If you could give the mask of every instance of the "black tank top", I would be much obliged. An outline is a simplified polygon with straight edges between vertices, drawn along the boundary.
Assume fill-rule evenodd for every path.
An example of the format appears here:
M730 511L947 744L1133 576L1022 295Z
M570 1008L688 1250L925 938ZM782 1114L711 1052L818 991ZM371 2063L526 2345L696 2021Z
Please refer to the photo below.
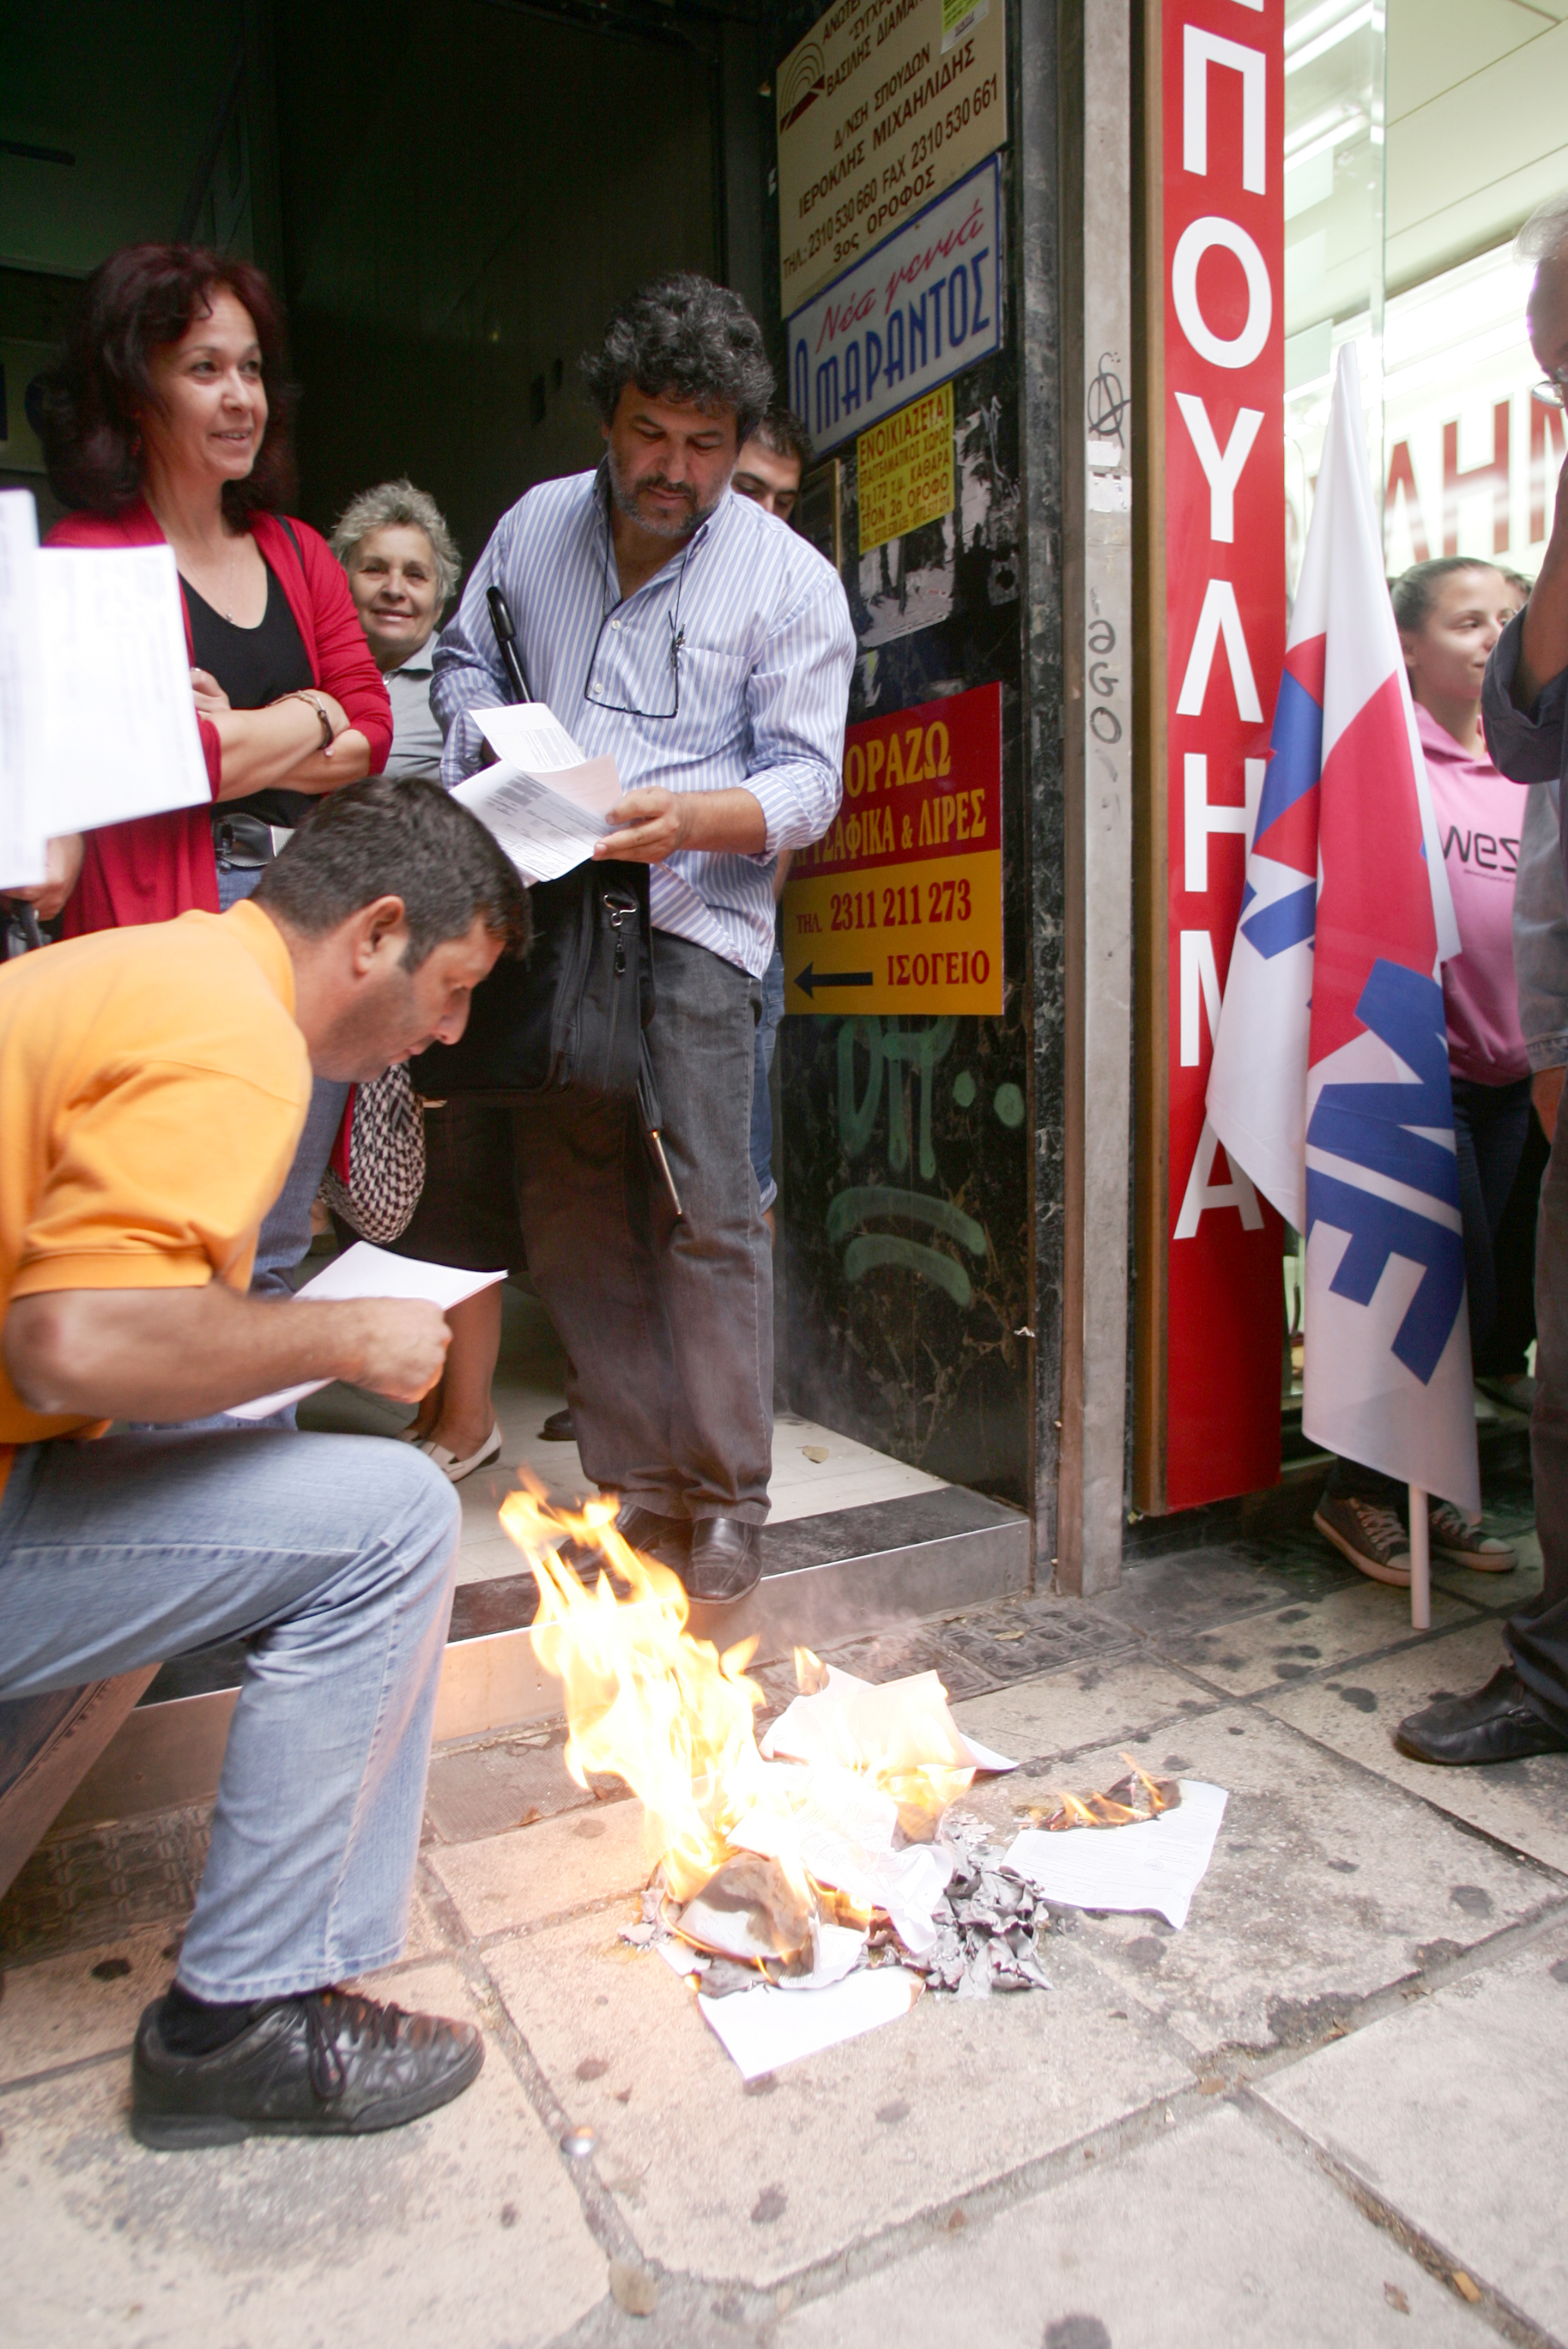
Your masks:
M273 572L267 567L267 602L262 621L254 628L241 627L223 617L182 579L195 666L208 670L223 688L233 709L255 709L314 683L309 658L286 597ZM225 817L242 812L273 825L293 826L315 804L315 795L274 788L213 805Z

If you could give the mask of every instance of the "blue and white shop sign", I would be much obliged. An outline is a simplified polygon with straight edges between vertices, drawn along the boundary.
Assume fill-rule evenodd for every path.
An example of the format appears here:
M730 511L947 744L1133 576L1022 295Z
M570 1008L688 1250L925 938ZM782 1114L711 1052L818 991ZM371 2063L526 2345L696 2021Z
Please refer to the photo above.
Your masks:
M788 331L789 401L810 429L818 452L824 452L997 350L1001 344L1001 273L998 166L994 157L932 203L871 254L840 276L790 319Z

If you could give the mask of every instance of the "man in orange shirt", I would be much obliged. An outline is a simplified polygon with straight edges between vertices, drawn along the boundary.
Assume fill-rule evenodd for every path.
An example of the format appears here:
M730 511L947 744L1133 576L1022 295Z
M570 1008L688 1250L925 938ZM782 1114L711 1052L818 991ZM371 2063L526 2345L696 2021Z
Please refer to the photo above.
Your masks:
M396 2125L455 2096L480 2070L483 2043L470 2026L403 2013L332 1987L401 1955L455 1565L458 1509L450 1485L419 1452L377 1440L253 1430L102 1435L108 1421L185 1422L291 1384L340 1377L412 1402L438 1376L449 1332L438 1308L418 1302L283 1303L246 1294L259 1227L291 1164L315 1074L353 1082L463 1030L471 989L527 931L526 903L515 873L483 827L433 783L376 780L335 793L283 851L249 903L157 926L102 932L26 957L0 975L0 1698L71 1687L226 1639L246 1642L246 1670L228 1743L206 1871L170 1993L143 2015L133 2058L133 2131L162 2147L229 2142L258 2129L342 2134Z

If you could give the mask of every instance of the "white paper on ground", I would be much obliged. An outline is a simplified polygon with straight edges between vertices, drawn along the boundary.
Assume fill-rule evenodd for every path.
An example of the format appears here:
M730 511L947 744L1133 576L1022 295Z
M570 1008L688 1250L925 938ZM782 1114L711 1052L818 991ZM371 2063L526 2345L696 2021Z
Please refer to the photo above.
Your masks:
M877 1730L896 1713L903 1691L923 1697L935 1674L913 1675L907 1680L874 1684L829 1665L826 1687L810 1696L798 1696L765 1733L758 1747L765 1759L790 1758L810 1763L845 1760L861 1734ZM966 1736L949 1714L951 1733L973 1766L990 1772L1007 1772L1018 1764Z
M428 1301L445 1311L507 1277L504 1270L476 1272L405 1257L360 1241L346 1249L297 1292L297 1298L313 1302L397 1299ZM232 1407L228 1415L242 1419L264 1418L330 1382L319 1379Z
M774 1986L795 1992L827 1987L845 1978L859 1964L867 1946L867 1933L830 1923L819 1924L819 1957L817 1965L809 1974L786 1979ZM676 1973L685 1979L706 1973L713 1961L709 1955L673 1934L666 1934L651 1944Z
M1178 1930L1185 1925L1192 1895L1206 1871L1227 1801L1226 1791L1207 1784L1182 1780L1181 1806L1153 1819L1114 1828L1025 1829L1007 1851L1006 1864L1051 1899L1069 1907L1121 1911L1156 1911Z
M543 780L511 766L492 767L456 787L454 793L489 829L524 877L531 881L551 881L575 868L591 855L595 843L608 832L603 811L621 796L614 760L605 758Z
M35 502L29 491L16 490L0 492L0 885L30 886L46 879L46 827L37 802L42 780L41 731L44 717L36 584L38 556Z
M923 1987L920 1978L896 1966L858 1970L829 1987L790 1992L768 1985L719 1999L699 1999L704 2016L747 2080L754 2079L792 2062L845 2042L907 2014Z
M50 834L97 827L171 809L211 804L211 791L192 696L190 660L174 556L168 544L129 548L44 548L36 560L43 712L43 799L34 809Z

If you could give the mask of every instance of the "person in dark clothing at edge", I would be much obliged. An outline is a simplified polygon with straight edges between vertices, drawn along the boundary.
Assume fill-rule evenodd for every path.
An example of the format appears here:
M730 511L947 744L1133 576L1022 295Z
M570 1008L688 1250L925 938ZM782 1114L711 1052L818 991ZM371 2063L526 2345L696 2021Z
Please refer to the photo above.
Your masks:
M618 310L583 373L602 421L606 455L597 471L537 485L500 520L436 650L432 703L445 729L444 778L453 784L479 768L485 745L473 711L509 698L485 596L493 585L506 593L527 685L591 756L614 755L624 796L610 812L609 856L648 863L656 1014L646 1030L672 1176L685 1213L677 1223L655 1193L632 1107L562 1090L540 1096L517 1124L520 1209L529 1270L570 1359L566 1390L584 1471L619 1503L624 1537L665 1557L696 1601L733 1605L757 1586L771 1466L773 1354L770 1248L748 1151L757 1025L773 941L776 857L820 837L836 814L854 639L843 588L830 564L731 485L741 448L769 409L774 385L760 330L736 294L685 274L646 287Z
M1440 1699L1400 1723L1395 1741L1403 1752L1428 1763L1464 1766L1568 1750L1568 1128L1557 1123L1542 1196L1536 1261L1537 1370L1532 1423L1532 1472L1545 1578L1540 1599L1511 1618L1503 1631L1509 1658L1483 1688L1470 1696ZM1568 764L1568 470L1559 481L1553 531L1530 601L1504 629L1489 661L1481 706L1488 747L1499 771L1522 785L1560 779ZM1568 196L1567 192L1537 210L1520 234L1518 253L1538 264L1526 314L1530 342L1545 378L1536 395L1563 407L1568 399Z

